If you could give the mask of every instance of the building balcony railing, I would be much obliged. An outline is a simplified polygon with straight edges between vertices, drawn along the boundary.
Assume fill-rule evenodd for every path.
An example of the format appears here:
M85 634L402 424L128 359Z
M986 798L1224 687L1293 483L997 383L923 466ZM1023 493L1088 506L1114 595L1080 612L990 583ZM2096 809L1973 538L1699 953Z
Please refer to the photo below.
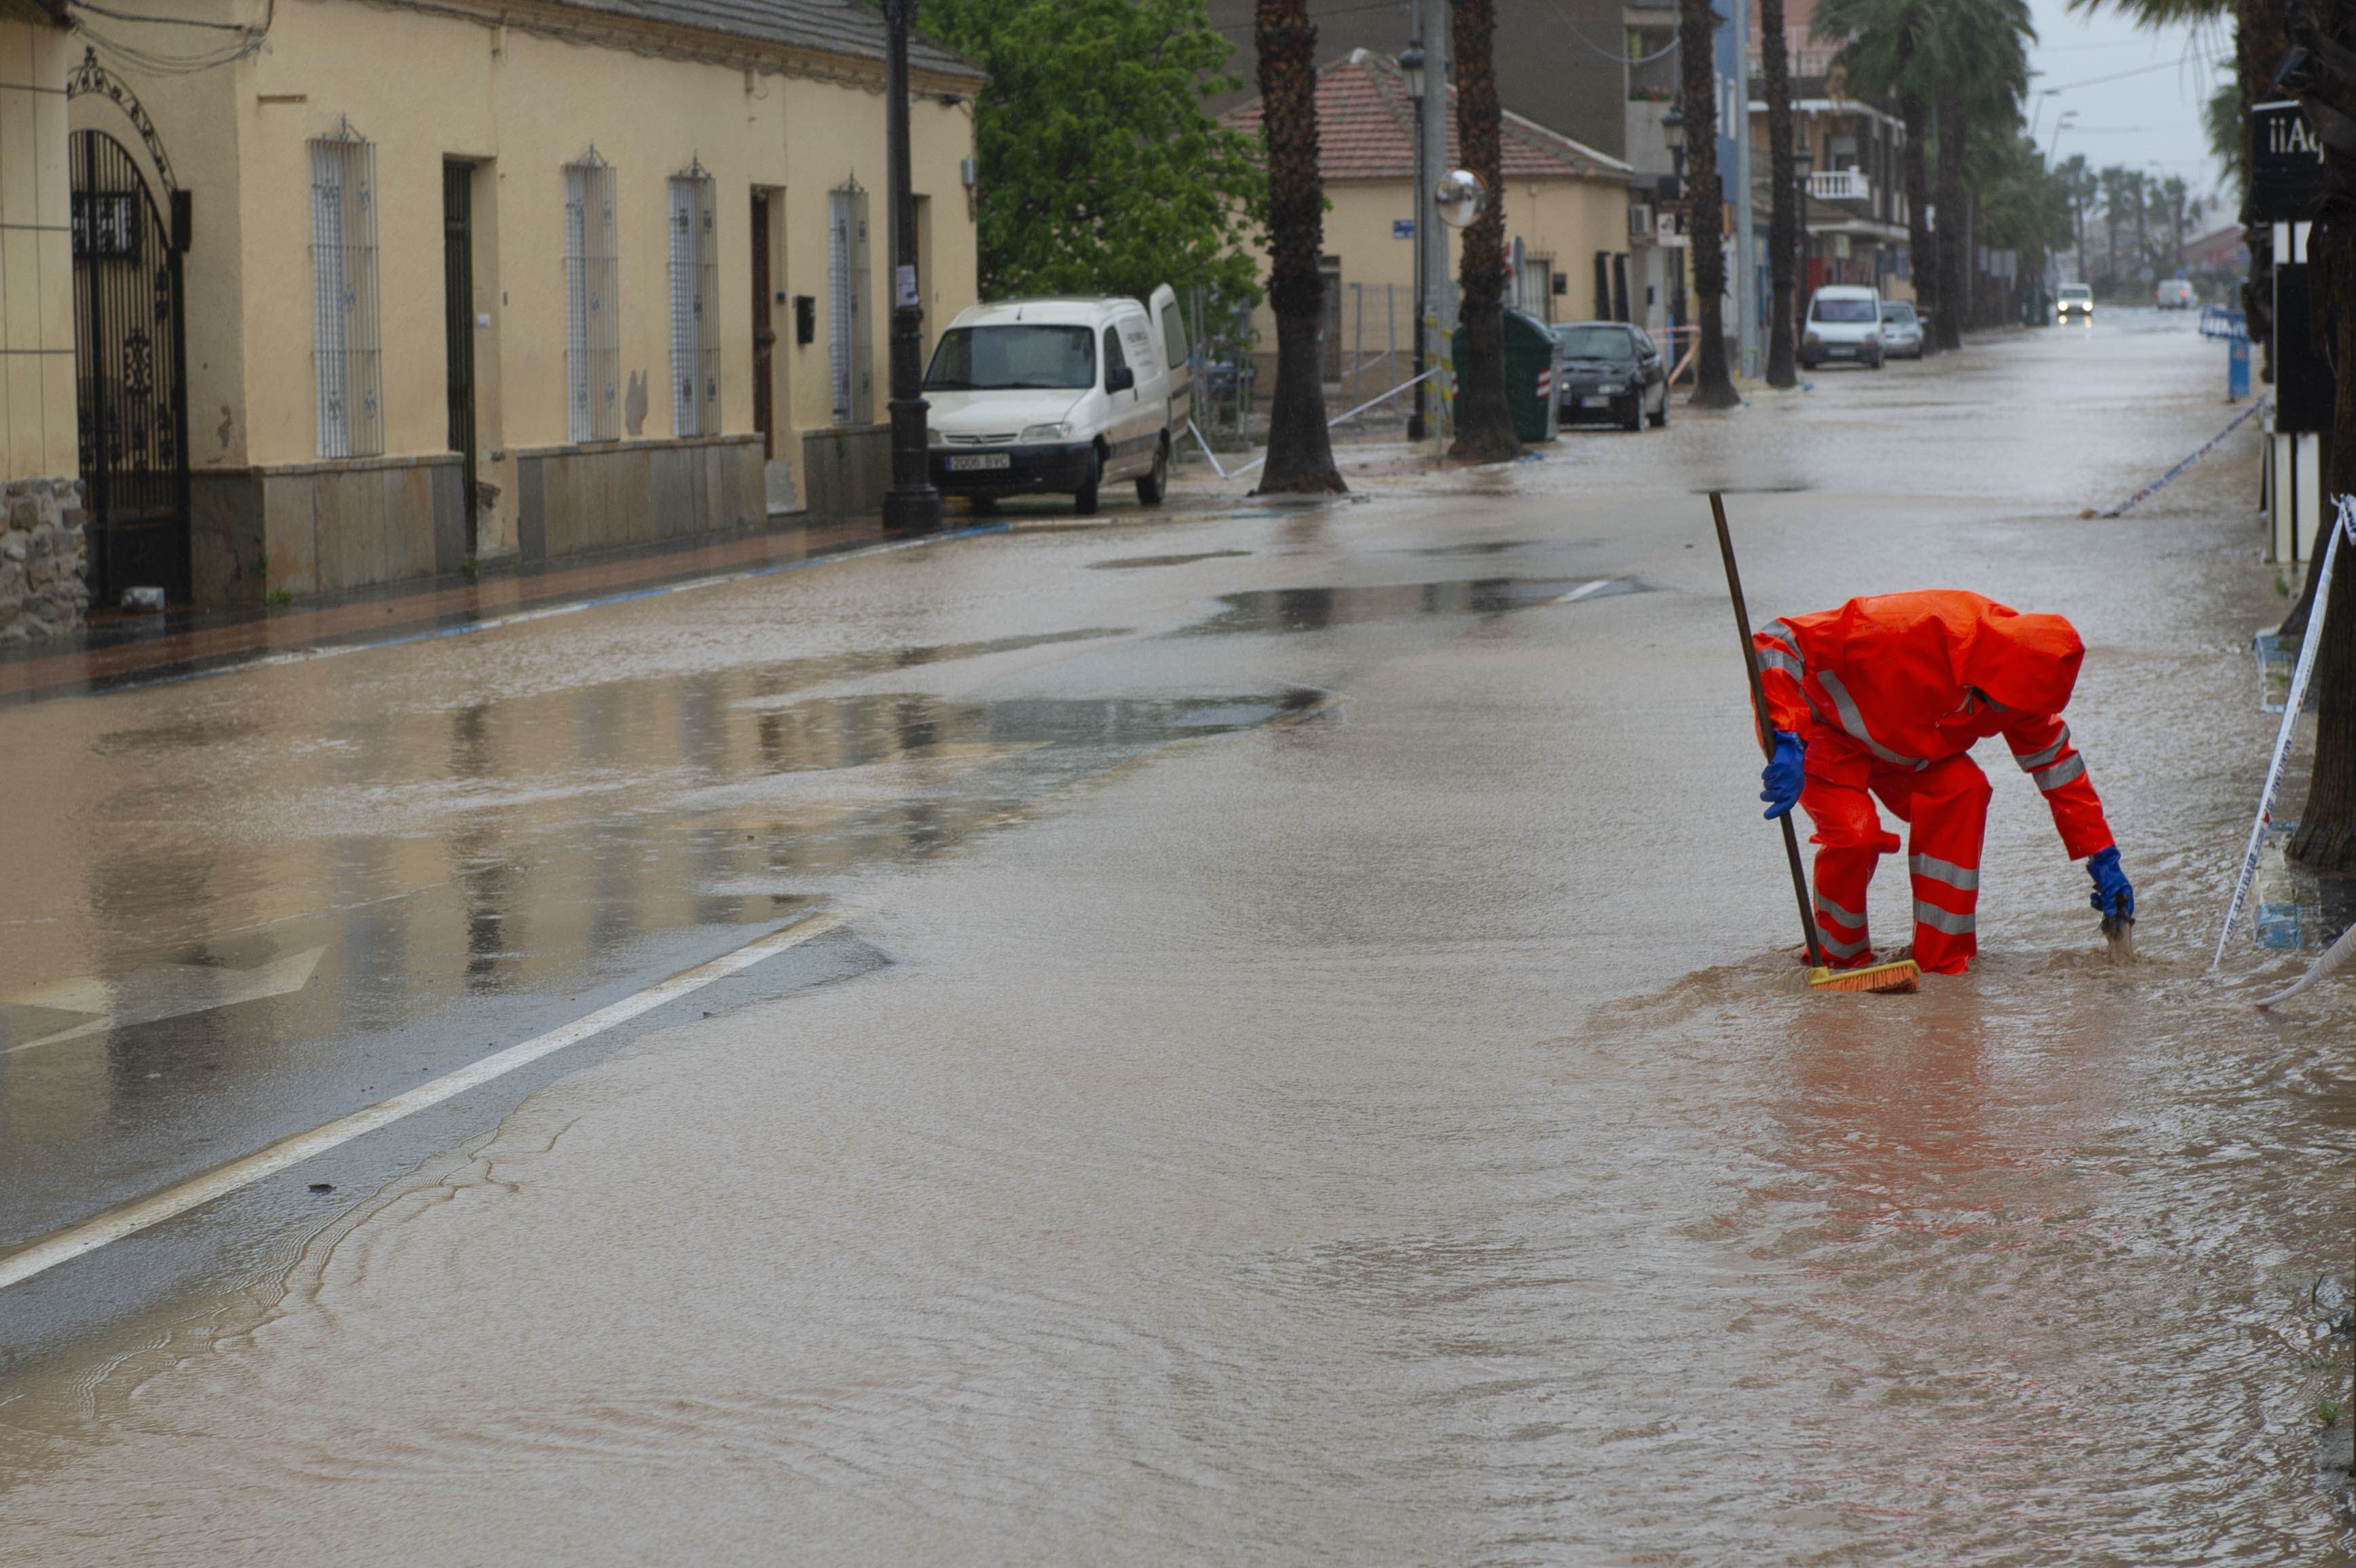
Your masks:
M1809 196L1816 200L1867 202L1870 201L1870 186L1867 176L1859 169L1849 168L1824 171L1812 171L1808 177Z

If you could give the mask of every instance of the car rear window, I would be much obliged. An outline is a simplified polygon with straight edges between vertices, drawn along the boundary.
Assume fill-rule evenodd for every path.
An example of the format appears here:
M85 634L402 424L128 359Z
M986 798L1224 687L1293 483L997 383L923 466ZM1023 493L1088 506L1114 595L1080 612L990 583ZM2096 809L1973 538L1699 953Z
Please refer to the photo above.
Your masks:
M1883 320L1896 324L1911 324L1914 318L1914 309L1910 304L1898 302L1885 304L1882 308Z
M1582 325L1557 328L1556 333L1567 357L1611 360L1626 360L1634 357L1629 329L1616 325Z
M1839 298L1826 299L1819 297L1812 303L1811 318L1819 322L1840 323L1870 323L1877 320L1875 303L1869 299Z

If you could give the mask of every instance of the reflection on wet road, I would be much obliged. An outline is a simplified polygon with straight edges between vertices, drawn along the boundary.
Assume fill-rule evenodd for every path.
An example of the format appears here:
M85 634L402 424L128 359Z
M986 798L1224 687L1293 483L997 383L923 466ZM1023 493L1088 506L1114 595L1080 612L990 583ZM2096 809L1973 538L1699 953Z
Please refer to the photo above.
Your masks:
M2080 518L2213 435L2221 363L2190 326L2123 317L2086 335L2034 334L1635 436L1565 439L1543 463L1368 480L1351 499L1055 524L430 644L0 714L0 857L43 897L0 908L0 1247L562 1026L813 910L845 925L439 1122L432 1112L0 1294L0 1563L836 1563L2145 1565L2351 1562L2347 1516L2317 1477L2320 1401L2347 1383L2348 981L2261 1018L2293 957L2250 948L2202 972L2268 736L2244 648L2281 607L2252 553L2243 447L2122 521ZM1996 765L1976 972L1901 998L1815 996L1803 984L1701 484L1730 475L1754 617L1901 587L1961 585L2077 620L2091 650L2069 718L2137 878L2140 958L2113 965L2031 785ZM1894 856L1874 908L1906 908Z

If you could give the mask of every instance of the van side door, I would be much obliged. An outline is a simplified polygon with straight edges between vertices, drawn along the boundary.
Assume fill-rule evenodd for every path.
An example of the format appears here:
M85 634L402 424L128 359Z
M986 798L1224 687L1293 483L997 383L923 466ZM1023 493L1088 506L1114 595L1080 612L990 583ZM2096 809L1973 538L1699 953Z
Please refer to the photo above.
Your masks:
M1192 416L1193 381L1189 345L1183 313L1173 288L1166 284L1157 287L1150 297L1149 307L1167 380L1166 424L1173 445Z

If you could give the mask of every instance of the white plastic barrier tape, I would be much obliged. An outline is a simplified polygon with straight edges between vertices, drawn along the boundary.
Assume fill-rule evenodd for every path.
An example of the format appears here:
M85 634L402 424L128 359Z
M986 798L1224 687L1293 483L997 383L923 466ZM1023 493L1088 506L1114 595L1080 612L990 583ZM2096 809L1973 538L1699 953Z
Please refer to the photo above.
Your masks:
M2212 971L2222 960L2227 940L2244 906L2255 870L2291 741L2322 637L2337 555L2344 539L2356 544L2356 497L2336 496L2336 519L2319 563L2313 600L2249 841L2210 966Z

